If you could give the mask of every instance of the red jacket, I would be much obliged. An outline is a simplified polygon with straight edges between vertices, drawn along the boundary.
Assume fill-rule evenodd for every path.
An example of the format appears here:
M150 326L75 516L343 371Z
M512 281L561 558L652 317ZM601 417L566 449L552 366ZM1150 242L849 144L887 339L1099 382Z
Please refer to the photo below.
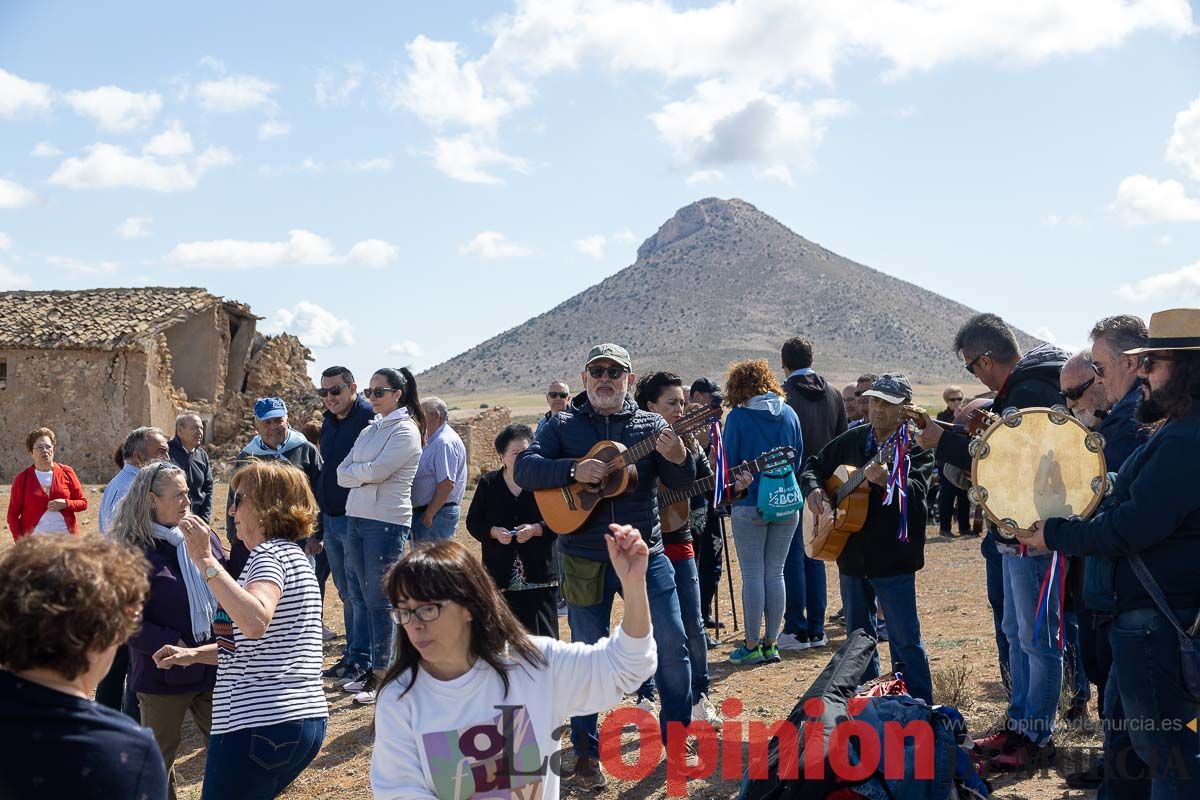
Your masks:
M61 498L66 500L66 507L61 510L68 529L73 535L78 533L76 513L88 509L88 502L84 495L80 481L71 467L56 463L52 465L53 477L49 494L44 491L35 473L35 467L31 466L19 473L12 484L7 517L8 525L15 541L31 533L47 509L50 500Z

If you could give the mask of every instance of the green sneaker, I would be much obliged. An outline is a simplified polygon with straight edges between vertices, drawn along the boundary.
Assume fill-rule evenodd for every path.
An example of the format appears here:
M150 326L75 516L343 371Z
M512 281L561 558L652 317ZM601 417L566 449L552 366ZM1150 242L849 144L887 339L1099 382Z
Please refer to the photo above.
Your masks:
M777 644L774 642L760 644L762 655L763 663L777 663L781 662L781 658Z
M764 657L762 650L761 645L756 645L754 649L749 649L743 644L730 654L730 662L736 665L755 665L763 663Z

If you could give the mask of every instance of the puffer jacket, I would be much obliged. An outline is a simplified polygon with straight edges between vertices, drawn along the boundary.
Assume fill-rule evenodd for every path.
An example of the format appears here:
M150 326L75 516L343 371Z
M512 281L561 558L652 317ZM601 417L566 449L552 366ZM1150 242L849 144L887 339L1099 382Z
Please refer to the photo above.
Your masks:
M526 490L557 488L569 485L572 461L581 458L598 442L608 440L631 446L645 438L658 435L668 425L661 415L639 409L628 395L623 407L613 415L603 416L593 409L584 392L575 397L569 407L548 419L530 446L517 457L513 478ZM689 450L683 464L675 465L655 451L637 463L638 487L619 496L601 501L583 526L571 534L560 536L558 543L561 552L595 561L608 561L605 537L610 523L628 524L638 528L653 554L663 553L663 549L657 502L657 484L660 479L669 489L687 488L696 477L696 462Z

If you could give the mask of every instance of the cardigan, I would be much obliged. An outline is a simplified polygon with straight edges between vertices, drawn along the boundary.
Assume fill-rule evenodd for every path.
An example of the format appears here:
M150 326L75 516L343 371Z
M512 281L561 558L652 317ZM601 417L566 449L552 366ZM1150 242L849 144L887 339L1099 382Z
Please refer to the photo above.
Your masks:
M84 495L80 481L71 467L53 462L52 467L53 475L49 495L43 490L32 465L19 473L13 481L7 517L7 522L14 539L18 540L32 532L47 509L50 499L66 499L66 507L61 510L68 529L73 535L78 533L76 514L88 509L88 502Z

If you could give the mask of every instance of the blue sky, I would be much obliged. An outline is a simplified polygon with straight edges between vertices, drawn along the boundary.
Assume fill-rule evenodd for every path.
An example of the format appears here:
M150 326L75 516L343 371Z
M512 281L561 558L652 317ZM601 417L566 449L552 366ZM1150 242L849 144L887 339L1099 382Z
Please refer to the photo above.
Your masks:
M1194 9L1182 0L1044 0L1038 3L748 0L683 3L648 0L525 0L514 3L378 3L346 8L314 3L94 4L7 1L0 5L0 289L48 289L122 285L196 285L251 304L268 329L300 333L322 364L347 363L358 373L405 362L424 369L546 309L633 262L637 245L680 207L704 196L742 197L810 239L850 258L936 291L1068 345L1084 345L1088 328L1103 315L1196 304L1200 288L1200 45Z

